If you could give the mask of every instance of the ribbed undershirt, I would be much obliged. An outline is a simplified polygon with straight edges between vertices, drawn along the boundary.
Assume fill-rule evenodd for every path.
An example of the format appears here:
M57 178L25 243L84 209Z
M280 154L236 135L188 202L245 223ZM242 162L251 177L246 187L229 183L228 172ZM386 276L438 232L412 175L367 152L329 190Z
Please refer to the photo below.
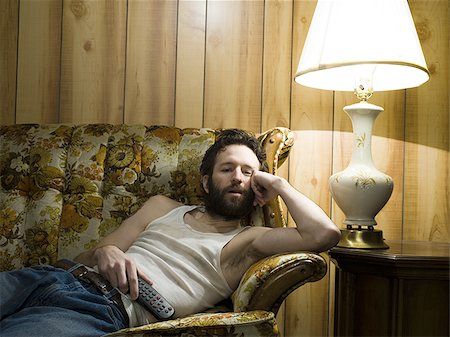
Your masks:
M126 252L135 262L139 270L143 272L154 282L153 287L164 296L175 309L175 317L183 317L193 313L201 312L207 308L212 307L220 301L230 296L232 292L222 272L220 264L220 255L223 248L242 228L226 233L207 233L196 231L183 221L185 214L199 206L180 206L150 223L133 244ZM130 327L151 323L157 321L146 309L136 302L130 300L126 294L121 296L130 318Z

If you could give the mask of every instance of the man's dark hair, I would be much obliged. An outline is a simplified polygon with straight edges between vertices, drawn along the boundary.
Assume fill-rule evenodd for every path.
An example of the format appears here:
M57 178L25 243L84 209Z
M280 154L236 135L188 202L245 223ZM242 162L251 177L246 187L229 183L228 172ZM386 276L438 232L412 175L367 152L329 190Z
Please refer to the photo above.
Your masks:
M200 172L202 176L207 175L211 177L216 160L217 155L229 145L244 145L251 149L255 154L262 168L266 159L266 154L260 145L259 141L251 134L241 129L225 129L217 135L215 143L206 151L200 167Z

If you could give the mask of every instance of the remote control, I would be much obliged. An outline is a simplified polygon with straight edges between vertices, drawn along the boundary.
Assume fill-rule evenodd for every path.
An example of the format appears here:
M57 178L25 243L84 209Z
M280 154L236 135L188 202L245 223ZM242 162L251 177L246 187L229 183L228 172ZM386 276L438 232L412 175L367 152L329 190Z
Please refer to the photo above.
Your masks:
M175 312L173 308L164 297L159 294L152 286L145 281L139 277L138 280L139 291L139 295L137 301L141 304L145 306L157 319L164 320L170 319L174 314Z

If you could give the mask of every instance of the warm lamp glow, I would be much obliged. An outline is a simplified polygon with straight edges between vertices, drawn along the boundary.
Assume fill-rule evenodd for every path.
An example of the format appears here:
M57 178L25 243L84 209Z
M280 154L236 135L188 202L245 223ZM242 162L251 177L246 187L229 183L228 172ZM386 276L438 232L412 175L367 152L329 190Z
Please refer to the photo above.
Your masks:
M317 5L302 53L295 79L297 83L310 87L329 90L348 91L353 91L361 80L372 79L373 91L380 91L401 89L419 86L429 79L429 74L408 4L406 0L318 0Z
M382 235L382 231L374 228L377 224L375 217L388 201L394 188L394 182L390 176L378 170L373 163L371 149L371 140L374 121L384 108L366 102L374 91L381 91L403 89L419 86L429 79L429 74L407 0L318 0L317 4L301 56L295 80L299 84L320 89L343 91L354 91L360 102L343 108L352 121L353 131L353 153L348 167L332 175L329 180L330 191L334 200L344 213L346 229L341 230L342 236L338 246L349 248L377 249L388 248Z

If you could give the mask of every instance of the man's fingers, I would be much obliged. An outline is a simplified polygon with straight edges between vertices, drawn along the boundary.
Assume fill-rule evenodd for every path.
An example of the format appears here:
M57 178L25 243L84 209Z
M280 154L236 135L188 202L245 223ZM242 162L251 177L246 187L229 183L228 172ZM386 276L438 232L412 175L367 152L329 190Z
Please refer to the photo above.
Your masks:
M131 263L127 265L127 272L129 288L130 292L130 296L132 300L136 300L138 296L138 286L137 271L136 266L133 264L135 263Z
M264 206L265 202L265 199L262 197L256 197L257 202L261 207Z
M118 283L118 289L123 293L128 293L129 287L128 281L127 272L125 269L126 267L121 265L117 265L115 268L115 271Z
M266 202L266 201L262 193L258 192L255 192L254 206L258 205L262 207Z
M97 249L97 264L99 273L107 279L113 287L118 288L123 293L130 293L131 299L136 299L138 296L138 290L137 269L133 260L118 248L114 246L105 246Z
M107 273L107 278L109 282L110 282L112 286L117 288L118 286L117 274L115 273L113 269L109 269L105 272Z
M258 185L254 179L252 179L251 182L251 187L254 192L255 196L255 205L257 204L261 206L263 206L264 205L266 201L264 195L264 189Z
M251 187L254 192L256 196L262 196L262 192L258 185L254 179L252 179L251 182Z

